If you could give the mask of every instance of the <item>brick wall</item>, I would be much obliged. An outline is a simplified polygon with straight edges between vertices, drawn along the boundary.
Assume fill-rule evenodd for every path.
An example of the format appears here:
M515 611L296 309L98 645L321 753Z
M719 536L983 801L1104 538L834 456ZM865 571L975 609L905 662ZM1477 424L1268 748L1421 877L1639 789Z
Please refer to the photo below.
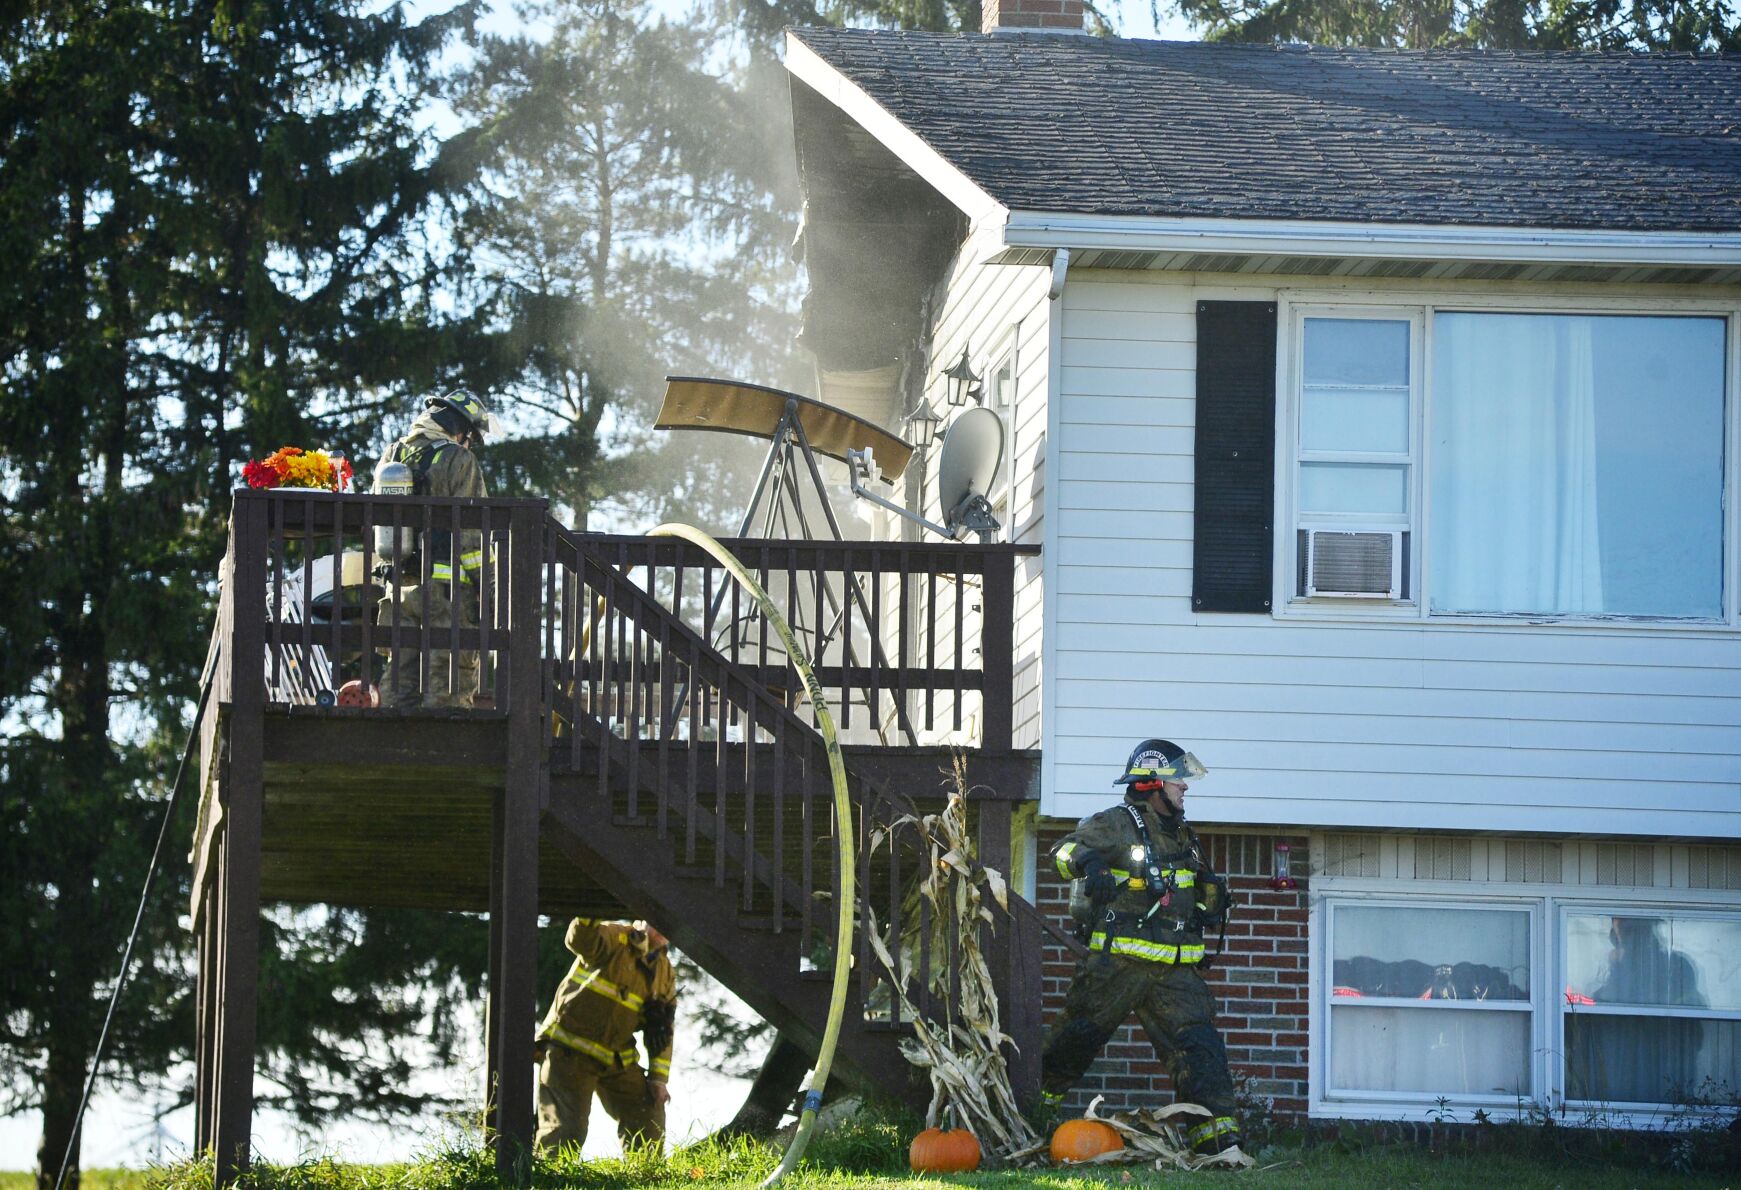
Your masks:
M984 0L982 7L982 32L990 33L999 29L1037 31L1082 32L1084 27L1084 0Z
M1222 834L1199 830L1214 867L1228 878L1236 899L1222 951L1208 975L1219 1006L1217 1019L1242 1096L1269 1101L1279 1123L1303 1121L1307 1104L1308 988L1306 873L1310 868L1306 837L1293 835ZM1113 1037L1068 1099L1066 1107L1080 1111L1095 1095L1106 1094L1109 1106L1153 1106L1172 1101L1167 1072L1133 1018ZM1068 931L1068 883L1059 878L1049 859L1050 848L1074 826L1065 821L1041 820L1035 903ZM1044 1013L1048 1031L1058 1017L1075 962L1066 949L1049 940L1044 952ZM1292 844L1292 871L1300 887L1285 892L1270 889L1276 840ZM1205 940L1212 954L1217 946L1213 935Z

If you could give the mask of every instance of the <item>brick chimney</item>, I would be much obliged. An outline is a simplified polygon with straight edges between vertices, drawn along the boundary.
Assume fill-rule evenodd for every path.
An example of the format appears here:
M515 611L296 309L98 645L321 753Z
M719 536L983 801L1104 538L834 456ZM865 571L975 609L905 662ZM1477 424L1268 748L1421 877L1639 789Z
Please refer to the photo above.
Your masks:
M1084 33L1084 0L982 0L982 32L989 33L1002 31Z

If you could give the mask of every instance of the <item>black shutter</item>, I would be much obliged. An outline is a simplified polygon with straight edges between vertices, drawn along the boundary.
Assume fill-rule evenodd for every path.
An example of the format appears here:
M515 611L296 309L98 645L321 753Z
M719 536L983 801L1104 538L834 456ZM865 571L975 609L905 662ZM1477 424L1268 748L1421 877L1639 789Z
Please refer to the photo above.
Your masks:
M1266 613L1271 609L1273 552L1275 404L1277 309L1274 302L1205 301L1197 303L1197 334L1193 609L1206 612Z

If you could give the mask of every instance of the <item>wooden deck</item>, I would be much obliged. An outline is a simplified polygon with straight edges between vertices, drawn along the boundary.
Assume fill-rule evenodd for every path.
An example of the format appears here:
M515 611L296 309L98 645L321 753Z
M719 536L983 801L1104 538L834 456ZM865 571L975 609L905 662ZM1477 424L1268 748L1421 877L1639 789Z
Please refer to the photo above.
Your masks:
M251 1117L259 906L272 902L487 912L491 923L486 1122L504 1170L532 1137L531 1038L543 989L532 987L538 915L644 916L800 1046L819 1042L828 993L813 960L833 947L834 820L826 760L801 683L717 566L678 543L577 535L552 524L537 502L308 497L238 493L218 624L222 665L201 735L206 782L195 842L194 922L201 950L197 1056L198 1144L216 1150L220 1183L246 1167ZM881 923L895 921L920 853L908 827L874 854L864 843L869 831L942 806L955 751L926 738L977 730L969 748L970 818L984 864L1009 870L1014 806L1035 795L1039 757L1009 747L1014 548L751 542L733 546L776 595L819 663L830 707L853 742L845 750L863 895ZM375 527L382 525L481 533L487 561L479 626L435 631L402 622L392 601L382 615L318 618L322 566L340 588L353 552L368 575ZM317 705L349 677L376 678L378 661L424 669L431 649L476 650L484 659L486 709L400 711ZM923 1095L895 1044L902 1024L861 937L854 995L836 1061L842 1080L896 1095ZM1037 1085L1039 916L1017 897L1013 917L980 940L1003 990L1017 1086ZM926 955L926 970L952 971L951 954ZM925 1012L938 989L910 988Z

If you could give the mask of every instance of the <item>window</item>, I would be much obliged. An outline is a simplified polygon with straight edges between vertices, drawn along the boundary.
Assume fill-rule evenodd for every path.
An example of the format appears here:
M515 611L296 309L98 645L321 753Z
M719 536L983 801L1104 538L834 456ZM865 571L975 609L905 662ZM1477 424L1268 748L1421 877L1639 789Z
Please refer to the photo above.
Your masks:
M1411 534L1414 472L1413 321L1393 318L1306 317L1303 324L1296 495L1300 515L1296 594L1403 600L1409 597L1407 556Z
M1014 479L1016 380L1017 359L1016 332L1012 330L991 369L984 404L995 411L1003 421L1005 435L1002 455L991 495L994 513L1001 527L1002 540L1013 541L1015 537Z
M1532 914L1527 908L1331 903L1329 917L1331 966L1326 1087L1330 1097L1451 1096L1505 1100L1533 1096Z
M1297 415L1294 420L1295 599L1382 599L1444 615L1612 616L1711 619L1722 617L1726 322L1719 317L1409 310L1303 310L1298 317Z
M1565 912L1563 930L1566 975L1563 1054L1565 1098L1572 1102L1608 1104L1683 1104L1716 1097L1726 1101L1741 1087L1741 985L1735 978L1736 955L1741 955L1741 920L1654 909L1619 908L1596 910L1579 908Z

